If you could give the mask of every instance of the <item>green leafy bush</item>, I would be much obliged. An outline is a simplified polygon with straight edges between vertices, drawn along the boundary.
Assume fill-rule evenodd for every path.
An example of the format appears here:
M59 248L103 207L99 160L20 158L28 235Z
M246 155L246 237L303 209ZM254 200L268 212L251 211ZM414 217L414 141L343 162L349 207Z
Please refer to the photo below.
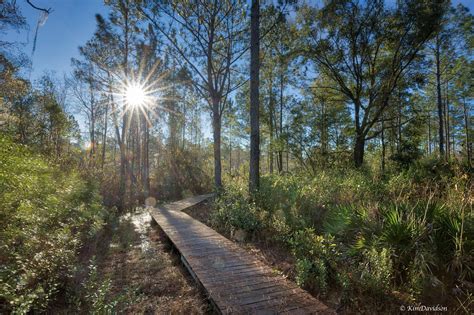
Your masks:
M303 286L312 289L316 289L324 293L327 291L329 283L328 282L328 271L325 262L321 260L313 261L309 259L305 258L299 258L296 262L296 281L299 286Z
M110 313L115 310L116 305L118 301L109 301L107 296L111 288L111 283L110 279L101 280L97 271L97 266L92 260L89 269L87 280L83 283L83 287L85 292L85 299L88 305L87 305L90 311L95 314L103 314Z
M377 294L383 293L390 288L392 282L393 270L390 250L383 248L380 251L374 248L364 250L363 254L363 258L359 264L358 269L360 276L360 281L365 289L366 288Z
M314 229L308 228L295 232L293 236L289 242L293 253L297 260L296 270L297 272L297 280L298 284L309 288L316 289L323 293L327 291L330 279L337 280L338 267L337 266L341 255L335 242L333 237L329 236L316 235Z
M257 207L255 203L250 202L242 190L237 187L230 186L219 195L215 202L215 210L212 216L212 221L214 225L223 229L229 232L234 229L241 229L249 232L253 232L257 230L261 227L261 211Z
M30 152L26 147L16 144L4 137L0 136L0 219L2 223L0 253L0 304L6 305L6 310L15 313L26 313L32 310L43 310L59 290L67 278L72 275L77 250L88 235L101 228L103 213L96 185L81 178L74 172L64 174L56 167L45 162L43 158Z

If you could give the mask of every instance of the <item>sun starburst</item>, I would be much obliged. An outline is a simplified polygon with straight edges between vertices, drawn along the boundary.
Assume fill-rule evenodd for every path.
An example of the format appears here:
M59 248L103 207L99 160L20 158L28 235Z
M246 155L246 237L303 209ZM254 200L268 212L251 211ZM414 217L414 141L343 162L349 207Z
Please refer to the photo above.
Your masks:
M125 93L126 97L126 101L128 105L134 107L138 107L145 106L147 102L147 98L150 96L147 93L140 84L135 83L131 83L126 89Z
M109 79L111 83L107 89L103 93L110 96L112 114L118 122L118 118L127 120L124 126L126 132L135 125L139 127L143 118L151 127L154 117L155 119L160 111L165 111L172 115L182 115L169 106L168 102L175 102L180 100L169 92L175 87L167 84L170 71L163 69L161 60L157 60L150 66L145 58L140 63L138 68L135 72L131 69L121 69L109 72ZM107 69L107 65L103 64L102 67Z

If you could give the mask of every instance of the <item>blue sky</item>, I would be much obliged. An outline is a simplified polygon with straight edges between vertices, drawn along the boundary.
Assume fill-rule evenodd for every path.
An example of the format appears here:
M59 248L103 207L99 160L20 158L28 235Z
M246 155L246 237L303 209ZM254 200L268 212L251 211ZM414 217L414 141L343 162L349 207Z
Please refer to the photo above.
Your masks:
M37 7L52 8L53 11L46 22L39 30L35 52L32 58L32 71L30 79L34 80L38 78L46 71L54 71L58 77L71 73L71 58L79 55L78 47L84 44L93 35L96 25L95 17L97 13L107 16L109 11L103 0L31 0ZM19 32L11 32L6 35L8 41L14 41L22 44L20 47L27 55L31 57L34 34L37 22L41 13L28 5L25 0L17 0L18 5L28 24L28 28ZM470 11L474 12L474 0L453 0L454 5L461 3L468 7ZM209 124L203 124L205 137L211 137ZM203 115L204 121L208 120L209 114ZM83 120L78 116L81 127L83 127ZM310 2L319 0L305 0ZM395 0L387 0L388 3Z
M78 46L83 45L92 35L95 29L95 14L99 13L103 15L108 15L108 9L104 4L103 0L31 0L34 4L40 7L52 8L53 10L45 24L40 28L38 36L36 50L32 60L33 69L32 76L32 80L38 77L45 71L54 70L60 77L64 73L70 73L71 69L70 64L71 57L78 57ZM16 33L9 34L8 37L24 44L23 49L28 56L31 56L32 44L36 26L40 13L29 6L25 0L16 0L29 25L29 29ZM454 0L453 4L462 3L469 8L472 13L474 9L474 0Z
M32 59L33 72L32 73L32 79L39 77L43 72L54 70L60 77L64 73L68 73L72 70L70 69L71 57L78 57L78 46L83 45L92 35L95 30L95 14L99 13L104 15L108 15L108 9L104 4L102 0L31 0L37 7L52 8L53 12L49 16L47 21L39 30L35 52ZM17 3L23 15L26 18L29 28L18 32L12 32L7 36L10 40L12 39L23 44L21 49L31 58L32 47L35 31L40 12L27 5L26 0L17 0Z

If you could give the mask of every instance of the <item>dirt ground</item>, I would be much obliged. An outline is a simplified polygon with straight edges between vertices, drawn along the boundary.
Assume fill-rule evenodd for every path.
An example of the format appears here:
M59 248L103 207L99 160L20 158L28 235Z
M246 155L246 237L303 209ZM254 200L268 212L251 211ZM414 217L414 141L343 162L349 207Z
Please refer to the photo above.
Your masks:
M140 209L132 213L126 214L115 220L103 229L98 236L89 242L81 251L79 258L80 263L77 268L75 276L68 280L67 286L61 291L55 303L48 308L47 313L56 314L116 314L214 314L207 299L184 267L166 236L145 210Z
M107 256L98 267L105 279L109 278L111 282L111 292L112 296L126 295L128 290L134 292L134 298L124 310L125 313L167 314L206 314L211 313L208 302L182 265L167 238L158 226L154 224L149 214L142 210L130 215L122 217L112 242Z

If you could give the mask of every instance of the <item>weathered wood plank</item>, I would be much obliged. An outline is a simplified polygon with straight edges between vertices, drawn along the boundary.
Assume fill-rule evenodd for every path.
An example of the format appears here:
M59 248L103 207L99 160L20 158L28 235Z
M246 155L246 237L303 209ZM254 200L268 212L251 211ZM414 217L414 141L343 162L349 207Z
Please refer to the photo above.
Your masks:
M202 223L180 211L209 198L213 195L204 195L185 199L180 201L150 209L150 213L180 253L183 260L193 276L204 288L212 301L222 314L272 314L279 313L312 314L334 314L332 310L287 279L277 274L269 267L234 243Z

